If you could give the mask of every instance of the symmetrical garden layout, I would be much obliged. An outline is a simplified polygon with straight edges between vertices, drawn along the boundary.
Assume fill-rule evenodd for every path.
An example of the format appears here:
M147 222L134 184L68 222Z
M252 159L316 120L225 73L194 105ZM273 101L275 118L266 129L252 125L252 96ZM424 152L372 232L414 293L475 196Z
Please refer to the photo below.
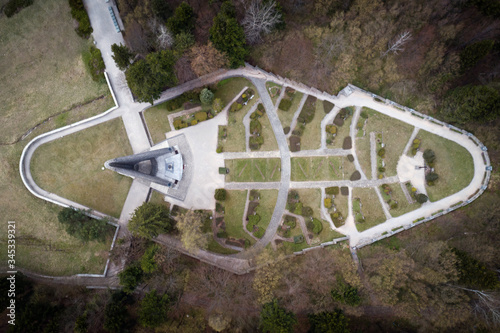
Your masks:
M472 201L486 188L491 168L485 147L469 133L349 85L337 97L248 66L240 69L217 72L167 91L153 107L128 100L102 115L37 137L26 147L21 160L21 174L28 189L37 196L61 205L92 209L95 216L114 215L124 228L132 211L146 200L159 200L161 194L175 213L188 209L207 210L213 218L210 227L204 229L210 236L209 246L193 255L238 273L251 269L249 261L258 251L269 245L278 252L295 253L316 246L325 246L348 238L351 248L362 246L446 213ZM97 173L105 173L110 181L100 193L112 193L115 199L105 207L91 201L79 202L78 188L69 191L56 179L66 164L75 174L85 173L73 159L69 166L57 150L60 143L95 125L103 126L122 118L132 150L128 147L111 152L98 161L90 160ZM156 182L152 178L134 177L127 196L120 196L126 177L101 168L106 160L126 155L142 153L174 146L182 155L184 166L182 178L174 189ZM213 105L193 103L193 95L208 86L225 108L217 110ZM214 200L215 190L220 188L227 190L226 200ZM179 241L160 236L158 240L180 248ZM55 169L46 164L58 163Z

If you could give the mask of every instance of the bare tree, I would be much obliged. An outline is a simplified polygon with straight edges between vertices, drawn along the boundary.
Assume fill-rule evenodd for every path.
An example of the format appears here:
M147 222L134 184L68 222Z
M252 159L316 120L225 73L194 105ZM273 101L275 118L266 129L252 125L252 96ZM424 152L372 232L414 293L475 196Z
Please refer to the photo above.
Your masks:
M161 23L155 17L149 21L149 25L151 29L151 30L156 36L156 43L158 48L163 50L169 48L173 45L174 41L173 35L165 25Z
M483 291L475 289L471 289L462 287L456 287L473 293L474 293L478 299L474 307L474 311L484 317L488 323L491 319L491 323L495 326L500 325L500 293L496 292L488 291Z
M282 20L281 14L276 7L276 2L273 0L263 3L262 0L253 0L247 9L242 23L248 43L253 44L262 40L262 34L267 34Z
M391 53L397 54L399 52L404 50L403 46L412 38L411 34L409 31L405 31L397 36L397 37L393 42L389 42L387 51L381 56L384 57L388 54Z

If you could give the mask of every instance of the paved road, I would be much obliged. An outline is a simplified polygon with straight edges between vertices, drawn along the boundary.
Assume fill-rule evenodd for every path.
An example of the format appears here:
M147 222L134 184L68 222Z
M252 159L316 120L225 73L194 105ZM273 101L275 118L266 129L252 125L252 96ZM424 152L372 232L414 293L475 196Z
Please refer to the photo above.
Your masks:
M278 192L277 201L269 224L263 237L247 251L239 253L233 256L240 258L252 258L270 242L274 237L286 207L286 204L290 182L291 169L290 156L287 140L284 134L282 126L277 114L277 107L273 105L272 100L267 92L265 81L254 77L251 80L259 94L262 102L264 106L272 128L276 138L280 153L281 161L281 180Z

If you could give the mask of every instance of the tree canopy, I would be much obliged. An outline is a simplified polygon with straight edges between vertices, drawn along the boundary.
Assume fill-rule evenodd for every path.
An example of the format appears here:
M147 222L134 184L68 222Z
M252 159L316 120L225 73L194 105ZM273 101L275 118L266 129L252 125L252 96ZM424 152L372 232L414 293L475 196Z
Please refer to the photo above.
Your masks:
M308 315L309 322L311 326L309 332L312 333L348 333L348 319L346 318L341 310L336 310L333 312L321 312L317 314L312 314Z
M120 70L123 70L127 69L133 56L133 53L124 45L117 45L116 43L111 46L111 49L113 53L112 57L114 60L117 66Z
M142 326L152 328L158 326L166 321L167 317L168 305L168 296L166 295L161 296L157 294L156 290L152 290L151 292L147 293L143 299L140 304L139 315L139 321Z
M448 121L460 123L465 123L469 121L488 121L500 114L500 94L498 90L492 87L484 85L476 86L468 85L466 86L456 88L447 95L442 106L441 111L446 119Z
M210 29L210 39L215 47L220 51L227 54L231 68L236 68L244 65L245 58L248 53L246 46L245 36L243 28L236 19L234 15L234 8L230 2L224 2L223 6L218 14L214 19L212 27Z
M143 204L137 208L132 215L128 227L133 234L144 238L150 238L158 236L161 233L168 233L174 230L174 220L171 218L170 213L167 207L163 205L151 203L148 202Z
M293 327L297 322L296 316L292 313L279 306L279 304L275 298L273 301L264 305L262 309L260 317L261 323L261 329L263 332L282 333L291 332L293 331Z
M196 18L193 8L188 4L186 2L182 2L175 10L174 15L167 20L167 26L172 33L176 35L182 32L186 32L190 33L194 30Z
M85 242L95 240L104 241L106 237L106 232L108 229L107 221L94 219L86 215L83 211L69 207L70 208L63 208L58 214L58 220L65 228L66 232L70 235L79 239Z
M171 50L162 50L162 51L151 53L147 55L145 60L141 60L137 61L130 66L126 73L126 77L128 85L132 92L140 102L148 102L152 104L154 100L160 97L162 91L166 88L177 84L177 79L174 71L174 67L177 59Z

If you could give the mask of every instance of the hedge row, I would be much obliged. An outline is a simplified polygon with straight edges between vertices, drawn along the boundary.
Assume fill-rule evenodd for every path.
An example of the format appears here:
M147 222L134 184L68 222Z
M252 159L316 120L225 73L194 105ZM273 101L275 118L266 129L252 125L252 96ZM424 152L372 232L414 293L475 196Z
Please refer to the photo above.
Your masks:
M78 26L75 30L80 37L85 38L89 38L90 34L93 32L93 28L91 26L89 17L84 7L82 0L69 0L69 4L71 8L71 14L74 19L78 22Z
M11 17L22 9L29 6L33 4L34 0L12 0L8 1L4 8L4 13L7 17Z

